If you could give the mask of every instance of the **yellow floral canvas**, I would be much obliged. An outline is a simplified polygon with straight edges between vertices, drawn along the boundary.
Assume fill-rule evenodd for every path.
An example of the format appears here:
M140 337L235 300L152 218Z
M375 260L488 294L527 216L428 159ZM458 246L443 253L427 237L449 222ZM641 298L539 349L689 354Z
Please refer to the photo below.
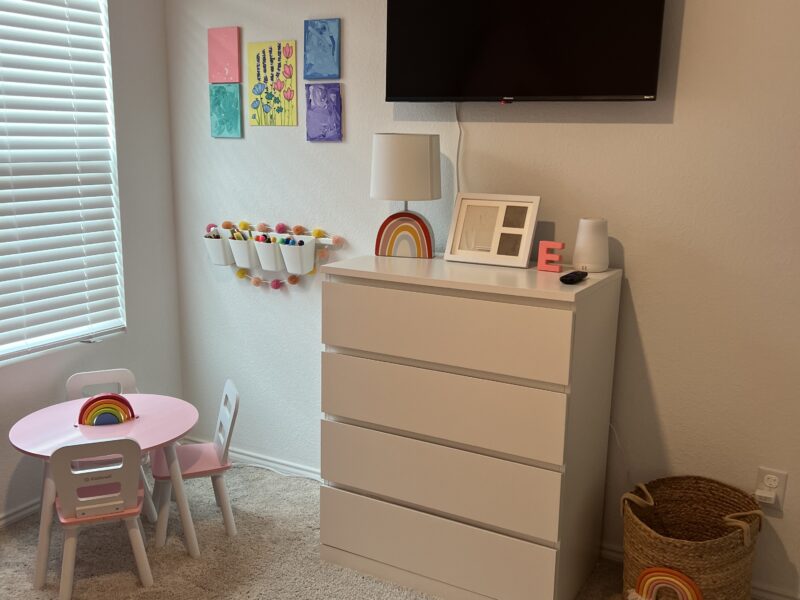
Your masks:
M247 43L250 96L248 112L250 126L297 126L297 108L296 41L280 41Z

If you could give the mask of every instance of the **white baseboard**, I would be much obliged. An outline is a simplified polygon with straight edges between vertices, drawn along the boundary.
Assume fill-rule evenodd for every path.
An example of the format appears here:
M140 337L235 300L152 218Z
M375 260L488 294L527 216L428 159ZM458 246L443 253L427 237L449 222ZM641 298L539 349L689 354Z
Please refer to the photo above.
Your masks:
M40 499L34 499L8 512L0 514L0 528L3 528L30 515L39 511L40 507Z
M229 450L229 458L235 465L236 463L260 467L268 469L284 475L299 476L318 481L321 481L321 477L320 470L315 468L268 456L255 452L231 447ZM202 440L191 438L183 438L188 442L203 442L208 440Z
M800 596L795 593L784 590L777 589L772 586L757 582L753 582L752 587L752 595L755 600L800 600ZM604 543L601 548L601 556L608 560L621 563L623 560L623 547L613 544Z

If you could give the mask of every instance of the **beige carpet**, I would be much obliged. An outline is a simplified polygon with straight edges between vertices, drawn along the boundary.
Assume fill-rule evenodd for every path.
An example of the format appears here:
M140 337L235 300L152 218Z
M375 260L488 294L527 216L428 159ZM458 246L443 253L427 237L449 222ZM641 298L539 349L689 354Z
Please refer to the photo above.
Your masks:
M157 550L153 546L153 525L145 522L148 554L155 581L154 587L146 589L139 586L126 532L120 524L111 524L85 529L79 536L73 599L151 600L247 599L380 600L424 600L427 596L319 560L318 484L310 480L282 476L262 469L237 466L226 476L239 533L234 539L226 537L209 479L188 481L187 486L202 555L198 560L189 559L181 542L179 522L174 505L166 547ZM62 537L59 525L54 523L47 583L45 590L33 591L31 583L39 517L31 516L0 531L0 597L4 600L50 600L57 597ZM619 565L602 561L578 600L618 600L621 578Z

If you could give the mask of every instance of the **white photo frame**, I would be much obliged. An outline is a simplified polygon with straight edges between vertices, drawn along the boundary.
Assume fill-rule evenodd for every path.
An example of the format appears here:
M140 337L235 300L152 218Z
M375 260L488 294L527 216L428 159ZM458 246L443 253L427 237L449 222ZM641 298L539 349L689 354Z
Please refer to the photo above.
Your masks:
M526 196L473 193L458 193L456 200L445 255L445 260L527 268L530 260L540 200L540 196Z

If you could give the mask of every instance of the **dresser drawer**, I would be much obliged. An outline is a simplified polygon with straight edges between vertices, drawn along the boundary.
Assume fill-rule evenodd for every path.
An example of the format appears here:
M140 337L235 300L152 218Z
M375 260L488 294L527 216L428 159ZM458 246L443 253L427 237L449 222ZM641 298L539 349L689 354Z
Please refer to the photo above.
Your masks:
M331 353L322 353L322 411L328 414L410 432L474 447L557 465L563 465L566 409L566 398L564 394L419 368Z
M558 541L559 512L561 477L559 473L404 437L330 421L322 421L322 478L328 481L407 503L421 506L462 519L552 542Z
M556 558L555 550L495 533L340 490L323 487L321 491L321 543L345 551L500 600L537 600L554 597Z
M324 282L323 287L322 339L325 344L440 364L565 385L568 384L573 320L572 311L517 304L334 282Z

